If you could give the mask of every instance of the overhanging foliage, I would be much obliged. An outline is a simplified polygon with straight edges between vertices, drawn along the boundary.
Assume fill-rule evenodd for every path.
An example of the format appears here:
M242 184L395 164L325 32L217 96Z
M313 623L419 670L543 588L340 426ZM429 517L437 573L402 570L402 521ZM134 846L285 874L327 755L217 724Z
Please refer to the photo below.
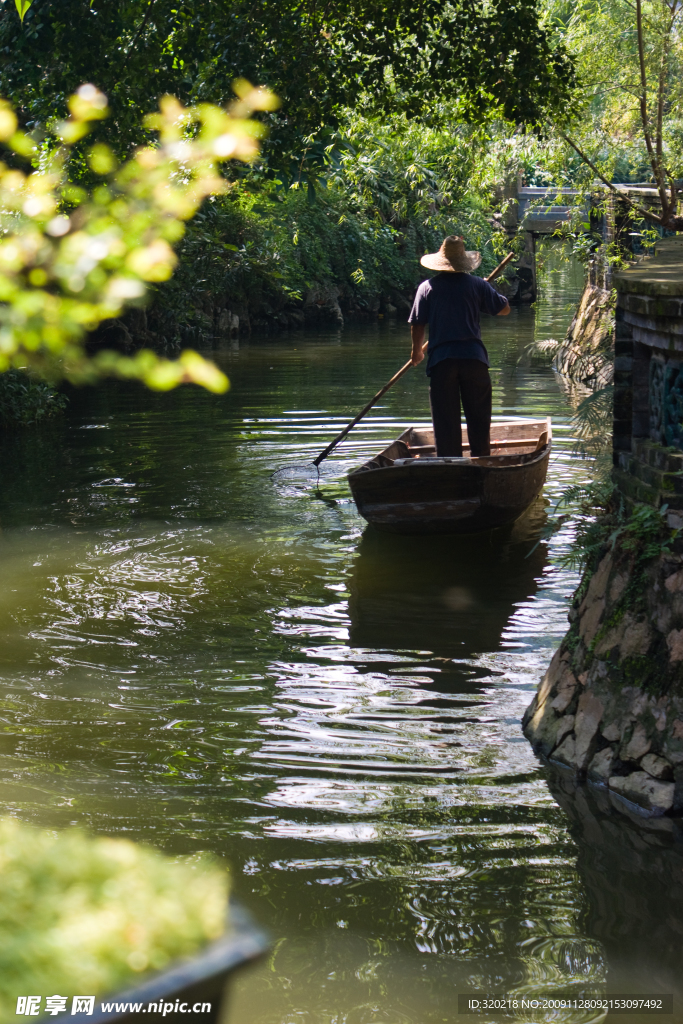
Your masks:
M431 117L437 101L457 102L461 116L472 120L496 112L515 122L534 123L567 104L572 78L572 65L562 45L554 43L539 14L537 0L423 0L418 4L409 0L330 2L323 5L314 0L233 0L209 0L193 5L164 0L33 0L22 21L14 7L6 0L0 6L0 72L4 95L18 106L22 123L39 130L66 110L66 99L82 81L92 81L108 95L112 114L107 134L115 136L119 156L144 140L139 118L166 92L186 103L227 101L233 80L240 75L269 87L284 101L281 112L271 115L271 140L267 148L269 160L295 177L303 153L302 138L336 122L339 105L391 108Z

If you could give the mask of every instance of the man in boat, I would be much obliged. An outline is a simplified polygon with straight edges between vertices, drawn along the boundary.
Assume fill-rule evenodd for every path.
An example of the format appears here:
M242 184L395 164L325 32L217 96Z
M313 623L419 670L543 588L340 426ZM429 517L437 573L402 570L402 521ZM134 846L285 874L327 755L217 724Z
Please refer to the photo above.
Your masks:
M430 398L437 456L462 457L461 403L465 415L471 455L475 457L489 455L492 396L488 354L481 340L480 313L503 316L511 312L508 300L483 279L470 274L481 264L481 253L465 250L463 238L448 235L438 252L423 256L420 264L439 273L418 287L410 317L412 344L411 362L416 365L422 361L425 327L429 324L429 341L426 373L430 378Z

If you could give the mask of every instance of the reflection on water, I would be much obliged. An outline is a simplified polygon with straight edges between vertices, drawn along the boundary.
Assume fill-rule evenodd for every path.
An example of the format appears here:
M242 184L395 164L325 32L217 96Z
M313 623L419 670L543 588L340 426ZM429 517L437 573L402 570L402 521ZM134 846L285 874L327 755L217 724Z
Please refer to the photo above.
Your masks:
M511 528L497 530L474 541L467 537L399 537L368 529L361 540L349 584L350 643L355 647L385 648L393 650L426 648L446 658L468 658L499 648L503 631L517 604L533 596L546 559L545 547L536 543L545 518L545 504L542 498Z
M237 893L274 932L273 954L238 987L231 1024L428 1024L456 1020L458 991L578 992L601 981L632 956L629 936L614 941L591 923L598 896L583 867L582 846L520 731L520 717L566 626L566 599L577 581L556 563L570 536L567 531L529 555L545 512L542 500L513 530L488 539L375 537L356 514L344 474L409 425L428 416L427 382L421 370L405 376L329 461L317 490L273 485L269 476L277 466L315 455L408 355L405 324L241 342L216 354L233 381L229 395L216 397L190 388L159 396L125 384L76 393L63 424L0 440L0 683L0 797L10 813L48 826L80 823L96 831L130 835L177 852L212 848L232 863ZM552 369L530 364L523 351L533 338L562 335L579 281L565 267L536 311L521 308L484 326L492 363L495 416L553 417L555 444L544 500L589 472L571 456L570 409ZM605 921L620 899L617 884L604 887ZM642 873L632 882L644 907L651 897ZM667 929L653 934L653 957L669 937Z
M683 834L680 820L662 819L644 819L622 810L616 816L606 790L577 788L567 775L552 773L549 779L551 791L571 822L571 832L578 846L577 868L588 897L585 919L585 929L602 946L608 967L607 986L611 992L663 992L676 994L679 1011L675 1016L679 1020L683 989Z

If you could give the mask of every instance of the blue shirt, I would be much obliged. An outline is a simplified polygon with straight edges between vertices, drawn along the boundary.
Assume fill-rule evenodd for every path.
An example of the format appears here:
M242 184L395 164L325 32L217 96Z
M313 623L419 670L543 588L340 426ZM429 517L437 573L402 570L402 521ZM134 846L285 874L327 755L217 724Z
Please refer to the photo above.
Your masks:
M428 376L435 364L446 358L477 359L489 365L488 355L481 340L480 319L481 312L497 315L507 304L507 299L482 278L465 273L443 272L424 282L418 288L408 322L412 324L429 325L429 339L427 369Z

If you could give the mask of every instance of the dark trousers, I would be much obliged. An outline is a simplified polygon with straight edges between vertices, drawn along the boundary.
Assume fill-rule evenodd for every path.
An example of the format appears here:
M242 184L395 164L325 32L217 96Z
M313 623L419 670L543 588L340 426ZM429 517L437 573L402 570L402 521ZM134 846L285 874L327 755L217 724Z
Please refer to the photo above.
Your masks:
M492 387L488 368L481 360L448 358L433 365L430 378L430 398L437 456L462 457L461 402L466 421L471 455L476 457L490 455L490 429L492 405Z

